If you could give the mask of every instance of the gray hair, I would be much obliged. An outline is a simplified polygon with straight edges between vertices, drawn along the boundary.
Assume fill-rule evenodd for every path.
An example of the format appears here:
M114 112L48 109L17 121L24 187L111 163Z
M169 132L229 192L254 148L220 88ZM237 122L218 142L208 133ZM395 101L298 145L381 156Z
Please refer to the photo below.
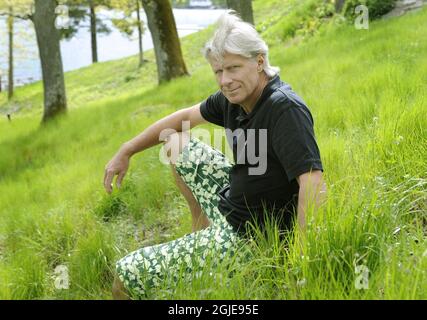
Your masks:
M226 53L235 54L248 58L256 58L260 53L264 58L263 71L271 78L278 74L280 70L278 67L271 66L268 59L268 46L251 24L242 21L232 9L220 16L220 17L217 23L217 29L212 39L207 42L203 52L206 59L212 58L220 62Z

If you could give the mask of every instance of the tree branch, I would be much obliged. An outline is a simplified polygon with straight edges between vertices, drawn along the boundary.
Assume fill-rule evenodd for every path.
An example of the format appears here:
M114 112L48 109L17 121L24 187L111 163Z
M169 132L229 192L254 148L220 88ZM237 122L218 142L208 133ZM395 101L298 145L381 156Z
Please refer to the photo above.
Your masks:
M7 17L11 16L18 19L27 20L32 20L33 15L31 14L27 14L22 16L22 15L13 14L11 15L10 13L0 12L0 16L7 16Z

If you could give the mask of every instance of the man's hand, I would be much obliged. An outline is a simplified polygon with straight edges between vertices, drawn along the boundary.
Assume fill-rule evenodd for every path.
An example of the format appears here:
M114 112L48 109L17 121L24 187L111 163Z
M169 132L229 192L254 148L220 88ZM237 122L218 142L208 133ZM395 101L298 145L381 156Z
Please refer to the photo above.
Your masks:
M301 254L302 256L304 254L303 249L305 244L306 234L306 224L308 208L311 207L314 209L314 214L316 214L317 209L325 202L326 198L326 185L323 179L322 171L318 170L313 170L315 171L305 173L296 178L299 185L299 191L297 215L299 234L298 240Z
M104 186L107 192L111 193L113 189L113 185L112 183L115 176L118 175L116 182L117 187L120 187L122 181L127 171L129 164L129 160L132 155L145 150L162 142L159 138L164 129L171 130L177 132L181 132L183 128L183 121L190 121L190 128L197 126L208 122L202 116L200 112L200 103L191 107L179 110L161 119L150 126L137 136L125 143L119 151L110 161L105 167Z
M116 175L118 176L116 180L116 184L117 188L120 188L123 179L128 169L130 157L127 153L120 150L108 163L105 168L104 181L104 187L109 194L113 191L113 180Z

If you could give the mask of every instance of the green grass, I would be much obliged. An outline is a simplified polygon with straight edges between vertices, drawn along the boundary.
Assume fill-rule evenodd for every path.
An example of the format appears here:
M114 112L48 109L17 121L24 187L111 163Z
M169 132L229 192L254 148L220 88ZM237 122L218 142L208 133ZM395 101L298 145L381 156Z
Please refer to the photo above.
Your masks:
M323 22L313 35L297 42L284 42L286 38L275 38L278 26L287 19L269 14L277 1L254 2L257 21L268 21L262 35L273 40L270 61L281 68L281 76L306 101L314 116L316 135L322 155L329 192L328 202L310 225L305 257L301 257L292 242L285 251L285 245L276 239L273 226L267 235L251 246L253 258L243 266L232 262L233 277L227 278L225 266L219 266L193 280L190 287L187 280L179 281L173 291L165 285L152 294L156 298L286 299L427 299L427 293L427 168L427 120L425 116L427 84L427 10L385 21L371 22L369 30L356 30L350 25ZM199 55L203 43L211 33L210 29L183 39L183 52L192 75L158 87L152 51L147 53L148 64L136 71L136 57L100 64L68 73L66 79L70 109L67 116L40 128L42 95L40 82L17 90L15 103L31 106L14 115L10 124L4 116L0 121L0 299L109 299L115 261L136 248L174 239L190 231L191 225L189 210L174 184L170 169L158 161L159 146L133 158L122 188L109 197L102 188L104 166L122 143L133 137L154 121L178 109L197 103L217 89L209 67ZM57 265L67 265L70 275L70 290L57 290L54 286L54 270ZM366 265L369 270L369 290L356 290L355 265ZM0 98L3 112L7 107L3 94ZM312 16L312 9L305 9L303 16Z

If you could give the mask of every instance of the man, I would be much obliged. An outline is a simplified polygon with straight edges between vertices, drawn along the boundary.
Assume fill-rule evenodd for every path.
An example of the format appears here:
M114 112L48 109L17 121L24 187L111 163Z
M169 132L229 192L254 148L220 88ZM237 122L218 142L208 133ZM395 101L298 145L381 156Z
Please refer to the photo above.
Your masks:
M191 273L202 267L208 254L212 254L222 259L235 252L238 240L250 235L251 225L256 225L263 229L266 216L278 219L282 230L291 230L295 216L301 233L305 234L307 207L319 205L325 188L322 177L322 165L314 134L312 116L304 102L278 77L278 68L270 66L268 59L268 47L253 27L231 13L227 13L220 18L217 30L212 40L205 46L205 55L211 66L220 90L195 106L180 110L156 122L136 137L123 145L106 167L104 182L107 193L112 191L114 176L118 176L116 182L119 187L128 168L130 156L160 143L164 135L170 150L179 150L167 154L177 185L188 203L192 214L194 232L171 242L137 250L119 261L116 266L117 275L113 287L113 296L118 299L125 298L130 294L145 295L150 288L157 286L165 275L177 273L183 267ZM191 128L209 122L224 127L227 132L227 139L233 151L234 165L230 164L223 154L182 131L182 124L187 120ZM177 133L166 135L167 129Z

